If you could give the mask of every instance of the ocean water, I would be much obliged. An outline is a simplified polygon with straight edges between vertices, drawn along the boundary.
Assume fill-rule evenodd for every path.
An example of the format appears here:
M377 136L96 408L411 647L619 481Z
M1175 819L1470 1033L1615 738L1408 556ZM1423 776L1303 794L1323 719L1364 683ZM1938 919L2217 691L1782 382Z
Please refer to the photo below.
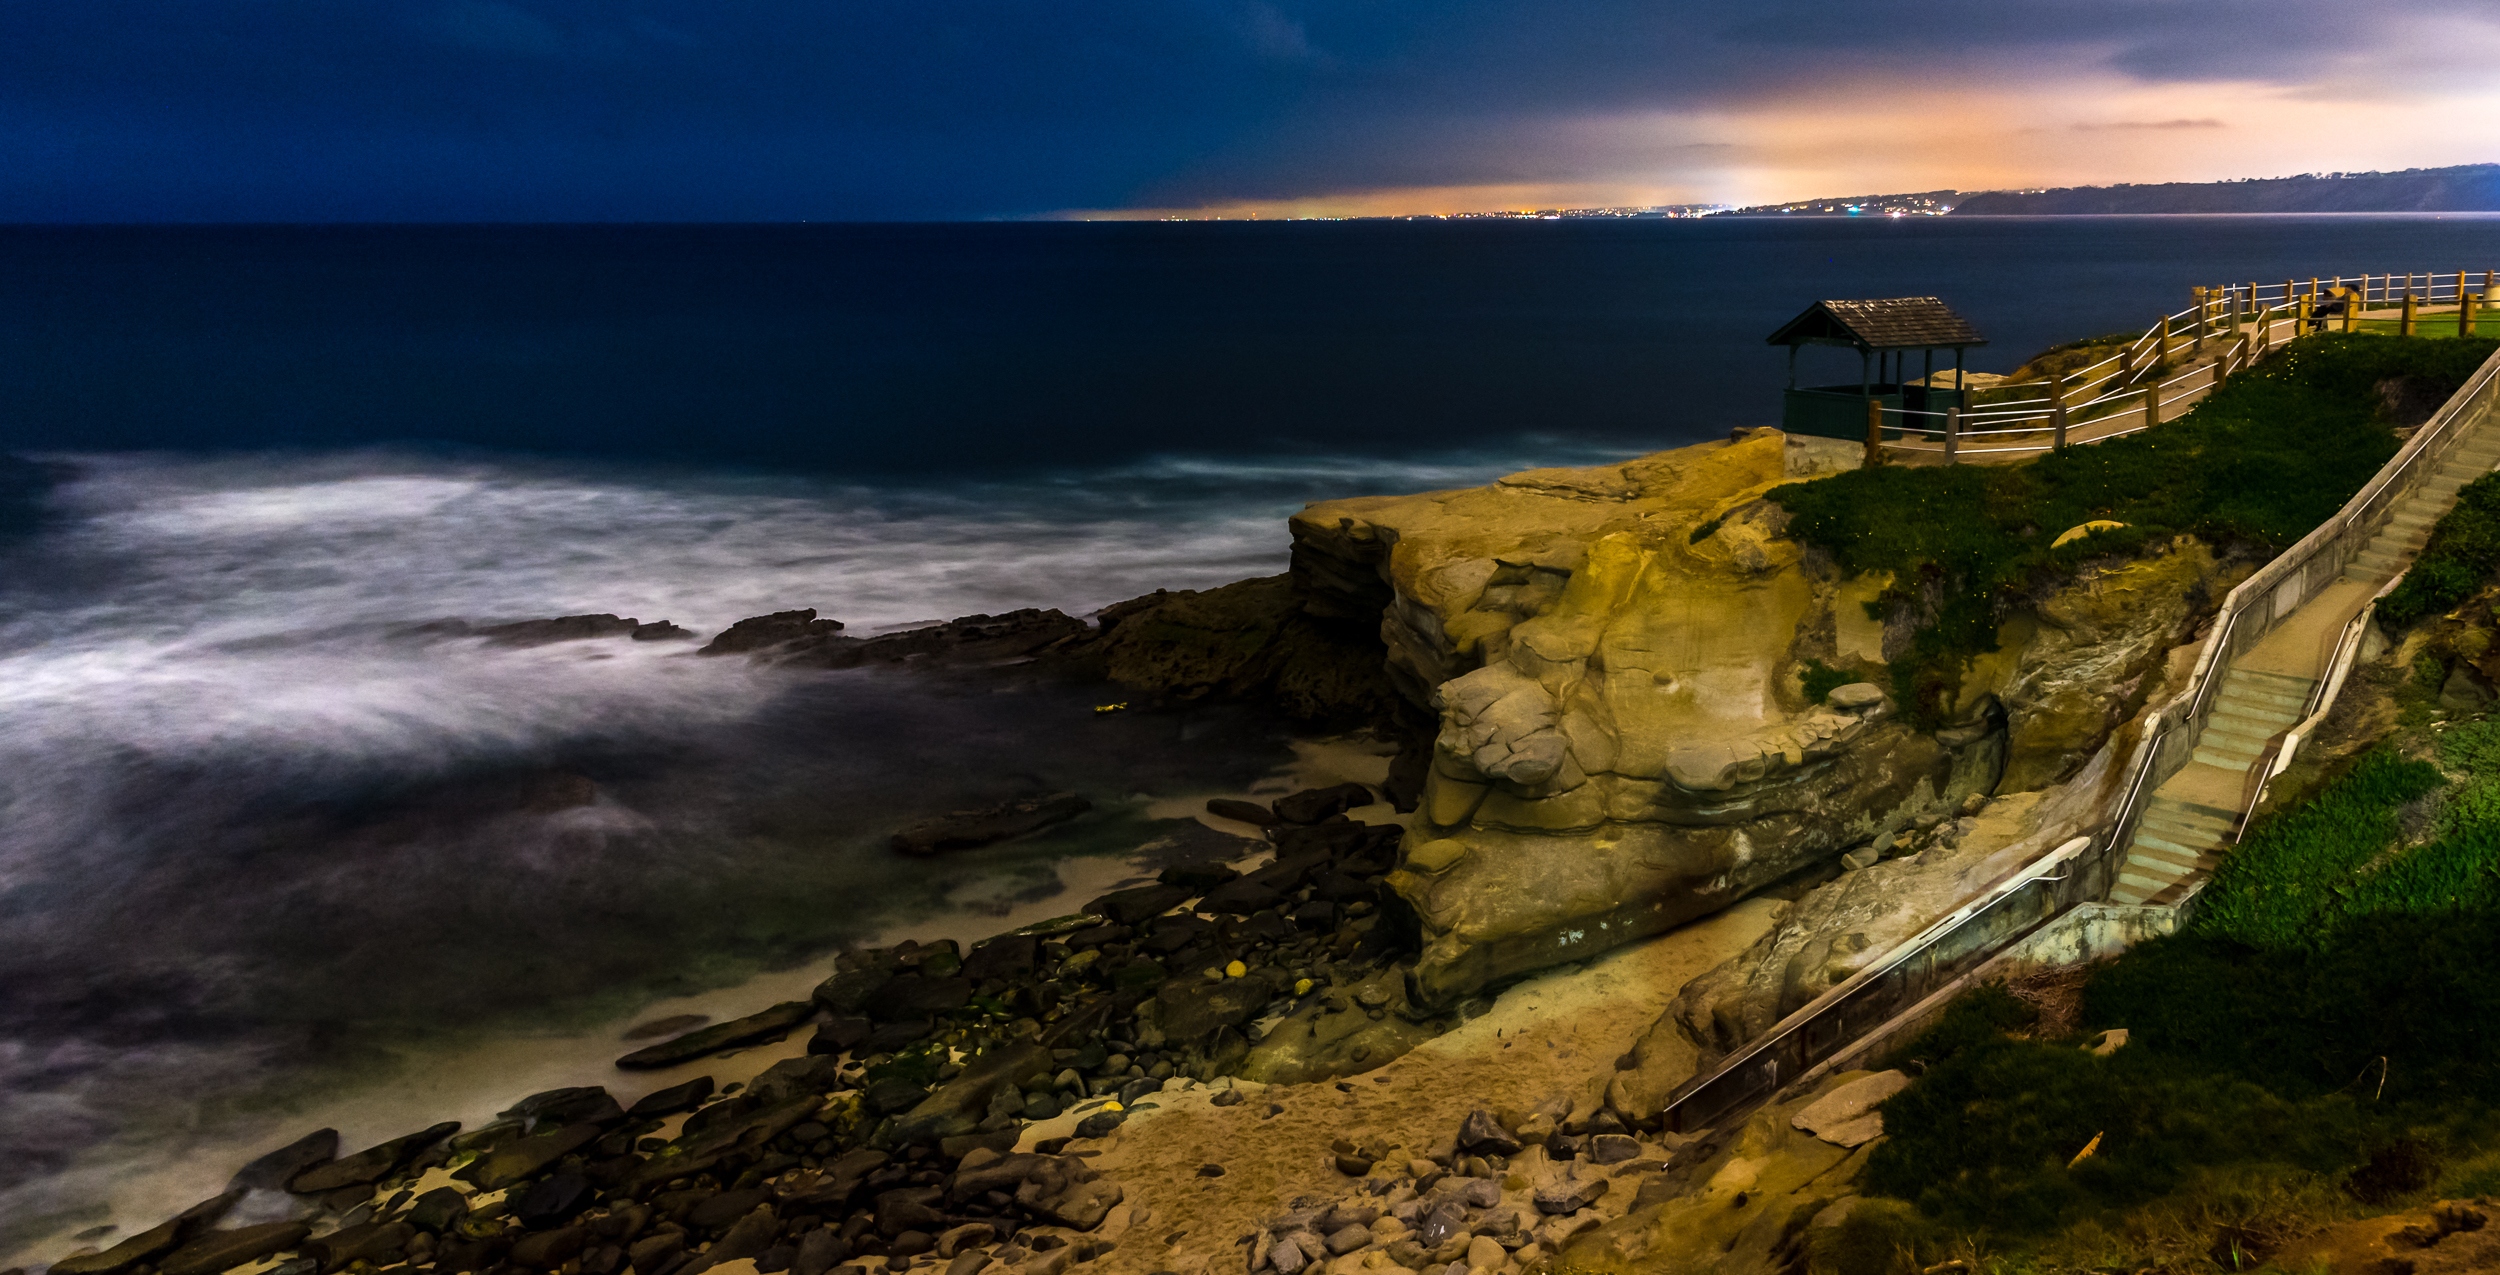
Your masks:
M149 1226L158 1196L122 1193L136 1168L196 1157L213 1190L235 1133L282 1124L291 1093L407 1084L410 1060L547 1027L625 1020L658 998L723 987L891 925L1051 896L1067 864L1155 837L1154 800L1247 785L1286 756L1281 727L1235 710L1097 717L1074 691L994 692L884 673L788 674L690 655L692 643L585 642L519 650L411 632L420 623L614 612L711 633L748 614L811 605L863 632L1031 605L1082 613L1157 588L1205 587L1284 568L1284 517L1310 499L1474 484L1529 465L1590 463L1771 422L1784 368L1760 337L1816 297L1941 294L1996 340L1972 366L2001 371L2056 340L2143 324L2200 282L2500 263L2500 219L2308 217L1978 221L854 227L0 228L0 446L44 463L56 481L18 506L0 550L0 1262L56 1256L86 1226ZM1087 791L1099 813L1056 837L927 866L898 864L880 842L908 818L1038 785Z

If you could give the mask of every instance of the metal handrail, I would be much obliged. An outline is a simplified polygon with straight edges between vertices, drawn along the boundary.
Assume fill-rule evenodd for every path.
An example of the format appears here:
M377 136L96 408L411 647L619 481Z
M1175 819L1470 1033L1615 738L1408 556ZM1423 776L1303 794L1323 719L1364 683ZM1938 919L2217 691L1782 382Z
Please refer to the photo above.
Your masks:
M2425 458L2500 374L2500 350L2494 354L2342 510L2232 589L2223 600L2188 675L2190 685L2144 718L2147 726L2129 761L2130 774L2112 820L2098 834L2074 838L2008 872L1971 901L1886 952L1882 957L1785 1017L1760 1037L1739 1047L1713 1068L1678 1087L1662 1109L1671 1127L1680 1127L1686 1107L1726 1084L1744 1086L1702 1117L1714 1118L1783 1083L1780 1068L1790 1042L1796 1042L1800 1073L1837 1055L1866 1032L1811 1048L1806 1032L1828 1019L1838 1019L1837 1031L1846 1035L1852 1001L2034 884L2062 885L2075 876L2070 866L2094 849L2105 859L2124 847L2152 787L2188 763L2163 767L2165 747L2176 731L2204 719L2227 674L2240 619L2259 606L2272 606L2276 590L2297 578L2304 580L2302 602L2309 600L2304 574L2319 559L2338 552L2391 482L2425 468ZM2050 919L2044 916L2018 932L2004 934L1991 950L1997 952ZM2187 909L2198 891L2193 885L2174 907ZM2051 877L2049 870L2062 864L2069 870ZM2115 873L2102 873L2103 891Z

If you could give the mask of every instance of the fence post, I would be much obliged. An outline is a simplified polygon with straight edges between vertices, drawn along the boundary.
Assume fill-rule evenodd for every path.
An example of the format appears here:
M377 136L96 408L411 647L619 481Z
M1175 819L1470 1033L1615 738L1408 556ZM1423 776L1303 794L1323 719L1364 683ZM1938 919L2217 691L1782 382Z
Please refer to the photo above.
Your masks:
M2342 320L2341 331L2348 333L2356 331L2360 312L2366 300L2366 287L2357 291L2348 292Z
M1865 466L1871 468L1882 465L1882 401L1871 397L1867 401L1867 422Z
M2310 324L2315 294L2304 294L2299 299L2294 315L2293 338L2297 338L2302 335Z
M2051 416L2053 427L2053 441L2052 450L2063 450L2067 445L2068 417L2064 380L2062 376L2053 375L2050 379L2051 407Z
M2206 329L2210 324L2213 309L2212 290L2204 287L2193 288L2195 295L2195 308L2197 316L2191 341L2191 352L2201 352Z
M2410 291L2402 297L2399 324L2399 336L2404 337L2416 336L2417 307L2417 297Z
M2160 410L2160 384L2158 378L2145 388L2144 413L2146 427L2156 426L2161 423Z
M1944 444L1945 463L1956 464L1962 407L1956 403L1948 406L1945 423Z
M2476 321L2476 304L2472 295L2465 292L2463 286L2464 275L2460 273L2458 336L2462 338L2474 336Z
M2171 321L2166 315L2160 322L2159 331L2152 354L2152 375L2157 382L2164 365L2169 361L2172 334Z

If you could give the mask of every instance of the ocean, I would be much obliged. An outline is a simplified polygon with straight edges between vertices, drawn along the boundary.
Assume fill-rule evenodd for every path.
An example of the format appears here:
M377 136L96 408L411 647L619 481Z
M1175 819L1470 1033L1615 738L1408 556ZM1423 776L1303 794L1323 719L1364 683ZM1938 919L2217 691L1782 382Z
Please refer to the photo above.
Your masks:
M1775 422L1784 358L1761 338L1816 298L1938 294L1993 339L1971 366L2001 372L2056 341L2141 326L2202 282L2500 265L2500 219L2480 216L688 227L0 227L0 444L50 476L0 523L0 1265L56 1256L92 1227L137 1228L218 1188L253 1139L290 1136L311 1095L416 1093L468 1109L602 1076L567 1056L503 1090L442 1095L447 1058L527 1057L533 1038L598 1034L670 999L722 992L886 930L1065 900L1097 864L1163 834L1175 800L1248 787L1292 757L1284 726L1235 709L1097 716L1075 691L989 693L888 672L793 674L689 655L692 643L593 642L511 650L416 628L605 611L712 633L747 615L810 605L864 633L1032 605L1083 613L1157 588L1200 588L1284 569L1286 516L1310 499L1477 484L1520 467L1593 463ZM898 863L882 839L909 818L1041 785L1088 792L1098 813L1056 835L930 865Z

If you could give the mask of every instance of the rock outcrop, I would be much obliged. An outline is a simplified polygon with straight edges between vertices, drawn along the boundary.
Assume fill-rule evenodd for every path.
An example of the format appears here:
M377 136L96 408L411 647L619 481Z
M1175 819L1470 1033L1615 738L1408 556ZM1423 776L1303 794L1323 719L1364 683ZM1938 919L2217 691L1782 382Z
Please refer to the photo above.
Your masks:
M1442 717L1420 815L1393 886L1420 920L1424 946L1410 989L1419 1006L1446 1005L1493 980L1590 954L1701 915L1994 782L1993 701L1977 707L1962 729L1937 736L1910 728L1879 693L1857 696L1855 709L1808 703L1794 672L1798 633L1829 628L1842 591L1781 534L1784 513L1759 497L1789 476L1786 439L1770 431L1593 469L1529 471L1482 489L1317 504L1295 518L1296 562L1318 604L1353 610L1389 592L1381 623L1392 679Z
M1294 519L1294 573L1313 614L1377 617L1390 683L1440 718L1419 812L1392 887L1417 918L1423 946L1409 989L1419 1008L1446 1007L1485 984L1660 931L1854 851L1879 860L1905 832L1952 816L1971 796L2038 788L2070 777L2146 699L2166 654L2191 635L2232 575L2192 540L2090 570L2006 622L2000 649L1971 663L1945 722L1914 725L1889 698L1887 663L1905 652L1915 619L1869 614L1888 577L1847 577L1785 535L1786 512L1763 495L1826 465L1777 431L1740 431L1738 438L1586 469L1528 471L1476 489L1316 503ZM1850 670L1866 680L1808 697L1807 669Z

